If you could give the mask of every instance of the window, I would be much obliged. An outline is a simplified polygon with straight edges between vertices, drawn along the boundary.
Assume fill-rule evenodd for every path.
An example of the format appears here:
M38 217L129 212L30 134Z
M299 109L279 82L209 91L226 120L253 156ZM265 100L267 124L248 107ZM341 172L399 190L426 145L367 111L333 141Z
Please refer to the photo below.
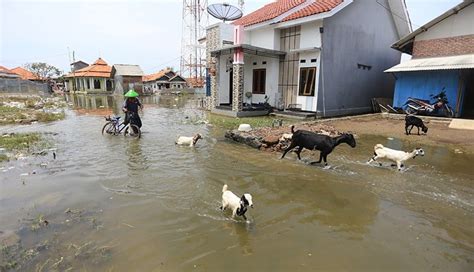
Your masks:
M87 87L87 89L90 89L90 80L88 79L86 79Z
M98 79L94 79L94 89L101 89L101 87L100 80Z
M255 94L265 94L266 74L266 69L254 69L253 72L253 82L252 93Z
M315 82L316 67L309 67L307 68L301 68L300 71L299 91L299 95L302 96L314 96Z

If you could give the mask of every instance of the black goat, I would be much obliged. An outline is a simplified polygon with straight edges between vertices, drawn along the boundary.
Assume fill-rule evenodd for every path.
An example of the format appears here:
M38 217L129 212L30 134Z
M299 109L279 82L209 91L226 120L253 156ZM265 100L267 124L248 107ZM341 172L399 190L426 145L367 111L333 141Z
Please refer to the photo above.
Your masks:
M304 147L305 148L311 150L320 150L320 159L315 163L320 163L323 159L326 166L327 164L327 155L333 151L335 147L342 143L346 143L354 148L356 146L356 142L352 134L346 134L346 133L334 138L327 136L328 135L317 134L313 132L304 130L300 130L294 131L294 126L292 126L291 130L293 134L291 141L291 143L288 147L284 152L281 159L286 155L286 153L297 146L299 147L296 152L299 160L301 160L300 154Z
M405 125L406 135L410 135L413 128L415 125L418 129L418 135L420 135L420 127L421 127L423 132L426 134L428 130L428 127L426 127L421 119L417 117L410 115L406 115L405 120ZM411 126L411 128L409 129L407 128Z

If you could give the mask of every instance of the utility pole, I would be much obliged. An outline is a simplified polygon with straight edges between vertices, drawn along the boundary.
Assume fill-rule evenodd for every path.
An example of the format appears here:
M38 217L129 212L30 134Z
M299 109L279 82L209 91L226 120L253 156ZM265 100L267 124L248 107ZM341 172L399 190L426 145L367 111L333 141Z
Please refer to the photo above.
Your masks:
M209 20L209 16L207 12L208 0L183 0L182 19L183 24L182 27L182 34L181 51L180 72L185 78L189 78L194 86L191 87L201 87L204 82L203 78L205 66L202 62L206 55L205 45L199 43L199 39L204 38L206 34L206 30Z

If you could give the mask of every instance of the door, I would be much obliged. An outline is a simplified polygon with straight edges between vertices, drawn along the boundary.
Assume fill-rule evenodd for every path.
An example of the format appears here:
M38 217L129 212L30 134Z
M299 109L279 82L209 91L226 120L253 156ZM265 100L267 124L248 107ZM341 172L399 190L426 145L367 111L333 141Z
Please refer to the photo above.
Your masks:
M474 117L474 71L466 71L464 74L464 80L465 88L464 92L463 103L461 111L461 116L462 118L466 118L473 119Z

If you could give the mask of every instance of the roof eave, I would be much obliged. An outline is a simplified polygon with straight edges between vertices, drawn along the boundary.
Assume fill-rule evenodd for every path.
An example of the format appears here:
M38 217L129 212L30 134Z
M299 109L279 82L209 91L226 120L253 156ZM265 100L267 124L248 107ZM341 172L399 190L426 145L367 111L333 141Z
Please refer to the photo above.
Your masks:
M468 6L474 3L472 0L467 0L469 1L464 1L437 17L433 19L419 28L402 38L391 46L393 48L402 52L407 53L403 51L403 47L414 40L416 36L426 31L433 26L437 24L447 18L457 13Z
M284 15L284 17L280 16L270 20L256 24L244 27L245 30L253 30L264 27L271 26L274 28L284 28L289 27L322 19L330 17L334 15L349 5L354 1L352 0L346 0L341 3L334 8L329 11L308 16L287 21L281 21L285 18L298 11L293 9L290 13Z

